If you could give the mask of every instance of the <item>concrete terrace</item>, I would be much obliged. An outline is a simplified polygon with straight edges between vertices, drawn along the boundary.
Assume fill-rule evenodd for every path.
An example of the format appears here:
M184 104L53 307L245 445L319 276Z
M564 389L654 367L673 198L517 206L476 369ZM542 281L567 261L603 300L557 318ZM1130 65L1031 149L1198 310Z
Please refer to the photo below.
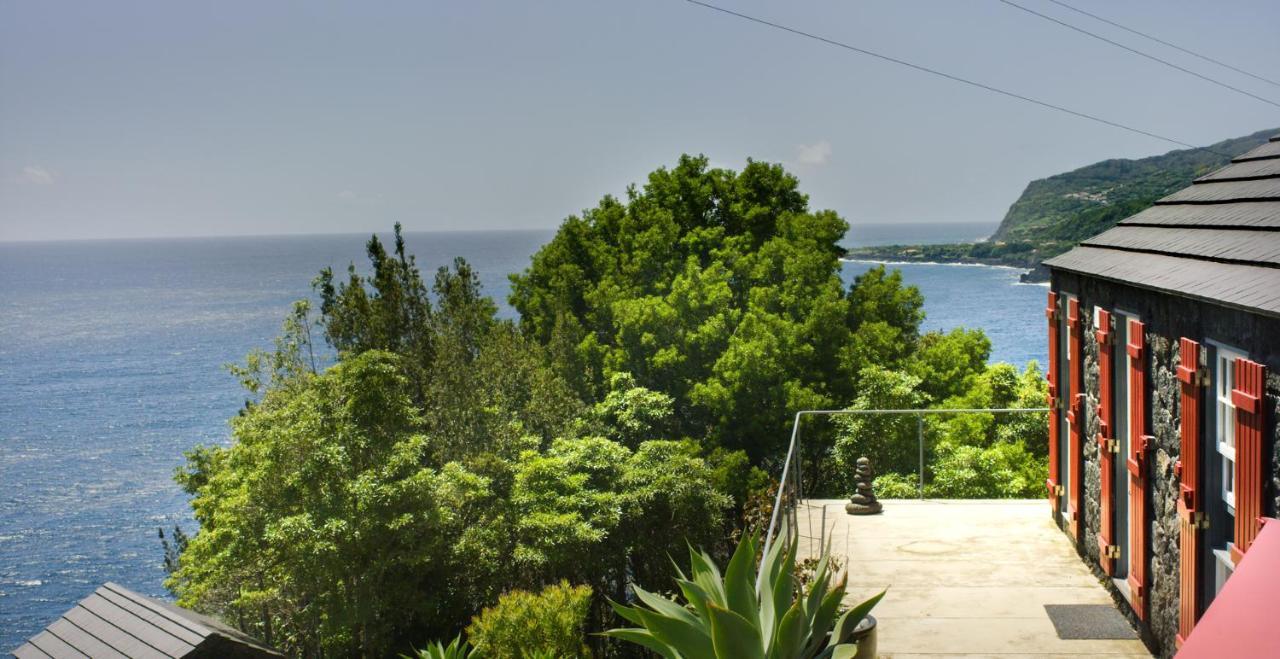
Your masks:
M844 511L844 500L805 500L797 509L801 556L816 554L822 540L830 541L832 553L845 559L849 574L848 601L859 601L889 585L889 593L872 614L879 620L878 655L895 659L948 656L1053 657L1109 656L1150 657L1140 640L1060 640L1045 610L1044 604L1112 604L1111 597L1072 549L1069 539L1052 524L1045 501L945 501L885 500L882 515L850 516Z

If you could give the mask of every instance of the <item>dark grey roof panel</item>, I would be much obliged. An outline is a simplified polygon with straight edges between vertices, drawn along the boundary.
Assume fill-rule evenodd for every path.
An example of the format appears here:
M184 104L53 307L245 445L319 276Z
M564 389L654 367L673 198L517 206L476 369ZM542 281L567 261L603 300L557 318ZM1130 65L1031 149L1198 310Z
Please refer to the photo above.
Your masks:
M96 659L127 659L127 657L92 633L64 617L50 624L47 630L60 638L68 644L87 655Z
M1280 269L1239 264L1221 263L1166 255L1135 252L1088 246L1081 246L1044 262L1052 269L1079 273L1150 289L1177 294L1225 306L1239 308L1280 317Z
M1280 199L1280 178L1270 178L1258 180L1202 183L1192 185L1163 198L1157 203L1200 202L1213 202L1258 199Z
M1197 179L1197 182L1222 180L1228 179L1257 178L1275 176L1280 176L1280 158L1274 158L1233 163Z
M112 583L107 583L12 653L21 658L69 657L164 659L192 656L278 657L283 656L249 636L214 619L143 596Z
M1234 159L1236 162L1262 158L1273 158L1280 157L1280 142L1276 138L1272 138L1269 142L1259 146Z
M1222 229L1173 229L1165 227L1117 226L1082 243L1086 245L1129 250L1150 251L1198 258L1272 264L1280 267L1280 231L1265 231Z
M130 635L141 640L165 657L180 657L193 649L199 643L189 643L138 615L131 609L127 609L98 595L94 594L82 601L80 606Z
M49 657L69 657L77 659L87 657L47 631L43 631L26 644L13 653L20 659L43 659Z
M1121 221L1119 225L1144 224L1178 227L1190 226L1280 228L1280 201L1226 203L1207 205L1155 205Z
M131 614L157 628L158 632L174 638L183 643L193 647L197 645L203 640L204 636L148 607L140 605L135 601L110 589L115 584L108 584L93 594L95 596L129 611Z
M62 616L67 620L113 649L123 656L133 659L170 659L170 656L161 653L133 634L96 615L81 605L78 605ZM147 632L142 631L144 637L150 636Z

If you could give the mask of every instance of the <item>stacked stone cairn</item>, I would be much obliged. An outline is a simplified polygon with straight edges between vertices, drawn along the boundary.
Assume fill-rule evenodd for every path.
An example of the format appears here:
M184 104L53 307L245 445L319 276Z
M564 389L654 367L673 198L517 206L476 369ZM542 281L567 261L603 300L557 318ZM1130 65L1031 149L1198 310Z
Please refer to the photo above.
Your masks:
M878 514L882 512L882 505L876 498L873 489L874 472L868 459L864 456L857 460L855 472L856 490L850 501L846 506L847 513L854 515L865 515Z

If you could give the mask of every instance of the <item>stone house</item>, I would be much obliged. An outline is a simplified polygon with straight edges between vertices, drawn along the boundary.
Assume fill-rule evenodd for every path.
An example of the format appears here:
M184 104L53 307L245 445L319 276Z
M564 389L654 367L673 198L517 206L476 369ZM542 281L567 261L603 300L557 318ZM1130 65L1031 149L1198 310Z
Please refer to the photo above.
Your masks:
M1280 138L1276 137L1072 250L1045 262L1052 275L1046 314L1048 318L1050 402L1049 493L1055 519L1076 544L1077 551L1111 587L1122 608L1135 621L1149 646L1160 655L1171 656L1188 636L1280 503L1280 447L1275 440L1280 413Z

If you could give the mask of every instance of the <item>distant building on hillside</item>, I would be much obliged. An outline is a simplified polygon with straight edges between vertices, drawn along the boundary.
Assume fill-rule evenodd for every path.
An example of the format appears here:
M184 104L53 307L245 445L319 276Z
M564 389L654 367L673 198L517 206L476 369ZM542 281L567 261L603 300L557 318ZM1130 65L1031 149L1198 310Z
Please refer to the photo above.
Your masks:
M106 583L12 653L20 659L71 658L94 657L236 659L262 659L284 656L255 639L211 618L139 594L112 583Z
M1264 518L1276 515L1280 462L1276 440L1280 398L1280 142L1280 135L1072 250L1045 263L1052 273L1048 304L1050 414L1049 489L1055 518L1076 542L1079 553L1109 577L1149 640L1166 657L1180 647L1257 538Z

